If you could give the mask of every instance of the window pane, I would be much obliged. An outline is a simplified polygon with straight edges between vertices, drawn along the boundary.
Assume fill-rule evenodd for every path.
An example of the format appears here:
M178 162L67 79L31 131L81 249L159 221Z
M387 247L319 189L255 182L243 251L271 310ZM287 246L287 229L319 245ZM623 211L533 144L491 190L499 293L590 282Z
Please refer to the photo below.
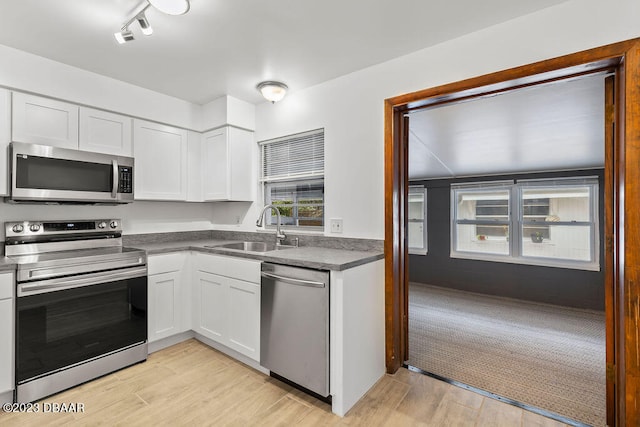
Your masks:
M456 191L457 200L456 219L479 220L486 220L506 222L509 220L509 190L500 190L488 192L472 192Z
M477 226L473 224L457 224L455 250L458 251L479 253L505 255L509 255L509 243L504 230L503 226L483 226L487 234L477 235ZM492 235L498 235L501 233L501 237L492 237Z
M549 225L549 237L540 238L540 236L533 234L523 234L522 251L523 256L532 257L553 258L567 260L592 261L591 256L591 250L590 246L592 241L591 226Z
M424 248L424 231L422 222L408 222L408 244L409 248L413 248L420 249Z
M527 188L523 189L523 220L545 223L556 222L560 221L565 222L577 221L580 222L588 222L591 220L590 211L591 207L590 194L590 190L588 186L560 186L555 188ZM547 200L548 206L545 211L542 200Z
M277 207L280 211L282 224L291 226L314 227L323 227L324 223L324 214L323 210L324 198L324 180L315 180L313 181L285 182L271 183L266 185L266 204L271 204ZM272 210L267 212L267 225L277 225L277 217L274 211Z
M409 193L408 204L408 220L420 220L424 219L424 211L425 213L424 204L424 189L420 187L420 193Z

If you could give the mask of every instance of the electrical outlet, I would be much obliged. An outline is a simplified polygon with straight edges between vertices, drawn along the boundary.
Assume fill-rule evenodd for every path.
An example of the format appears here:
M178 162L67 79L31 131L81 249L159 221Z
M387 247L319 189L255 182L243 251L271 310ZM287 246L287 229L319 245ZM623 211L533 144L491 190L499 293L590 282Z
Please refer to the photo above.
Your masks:
M331 233L342 233L343 231L343 220L341 219L335 218L330 220Z

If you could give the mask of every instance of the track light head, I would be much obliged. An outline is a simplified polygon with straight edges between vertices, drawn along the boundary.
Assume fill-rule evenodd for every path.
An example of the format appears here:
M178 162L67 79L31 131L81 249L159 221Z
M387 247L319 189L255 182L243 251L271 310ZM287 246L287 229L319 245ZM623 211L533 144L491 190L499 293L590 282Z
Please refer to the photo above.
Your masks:
M126 28L122 30L122 31L114 33L114 36L116 40L119 44L123 44L130 41L134 40L134 36L132 32Z
M153 33L153 29L150 25L148 21L144 12L142 12L135 17L137 21L140 26L142 33L147 36L151 35Z

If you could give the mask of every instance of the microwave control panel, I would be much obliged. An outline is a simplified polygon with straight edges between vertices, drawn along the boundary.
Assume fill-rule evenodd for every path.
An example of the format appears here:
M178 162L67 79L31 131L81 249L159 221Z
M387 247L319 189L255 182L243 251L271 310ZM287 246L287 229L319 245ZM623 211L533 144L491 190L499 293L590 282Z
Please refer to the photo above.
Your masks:
M128 166L119 166L119 176L118 193L133 193L133 168Z

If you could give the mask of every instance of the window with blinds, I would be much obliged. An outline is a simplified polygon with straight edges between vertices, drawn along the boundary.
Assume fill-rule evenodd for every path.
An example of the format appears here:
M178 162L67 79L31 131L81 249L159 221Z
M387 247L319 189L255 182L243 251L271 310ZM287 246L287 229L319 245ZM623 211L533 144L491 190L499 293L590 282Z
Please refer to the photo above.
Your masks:
M579 269L594 271L599 271L599 185L597 177L541 179L461 184L451 185L451 257Z
M261 170L265 205L271 204L277 207L280 212L282 224L291 227L318 229L324 229L324 129L320 129L260 142L261 156ZM276 224L276 216L273 211L267 212L266 224L270 226Z

